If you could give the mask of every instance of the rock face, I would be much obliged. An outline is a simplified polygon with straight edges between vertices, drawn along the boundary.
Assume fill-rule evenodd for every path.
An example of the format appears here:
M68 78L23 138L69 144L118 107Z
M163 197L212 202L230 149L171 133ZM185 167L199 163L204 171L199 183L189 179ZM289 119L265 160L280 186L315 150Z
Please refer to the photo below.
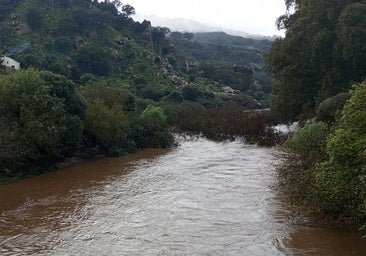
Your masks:
M166 58L160 57L156 57L154 61L155 61L155 63L159 65L163 73L164 77L171 81L173 83L177 86L183 86L188 84L188 83L178 76L176 71Z
M18 33L21 35L27 35L31 33L32 32L31 28L28 24L23 22L19 22L18 27Z
M144 20L141 24L142 29L141 36L143 40L147 42L151 45L153 44L152 37L152 29L151 22L146 20Z
M250 67L245 67L241 65L235 65L232 67L234 71L242 74L253 74L253 69Z

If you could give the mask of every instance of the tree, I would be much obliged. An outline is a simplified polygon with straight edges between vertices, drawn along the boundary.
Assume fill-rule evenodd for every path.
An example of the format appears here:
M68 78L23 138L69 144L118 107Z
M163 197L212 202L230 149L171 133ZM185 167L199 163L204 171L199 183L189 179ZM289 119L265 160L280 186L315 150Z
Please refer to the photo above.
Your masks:
M76 89L75 85L72 81L61 75L55 74L51 72L47 71L42 71L39 73L43 80L51 86L51 94L63 100L65 112L65 120L67 129L66 130L63 138L65 145L70 146L77 146L81 143L84 126L84 122L86 115L86 104L85 100Z
M85 132L87 136L93 143L101 146L105 150L107 154L115 156L124 154L135 149L135 144L131 137L129 127L131 123L128 113L131 109L134 102L131 102L130 94L125 90L119 87L110 87L100 83L96 83L83 87L81 91L87 102L87 109L85 125Z
M124 5L122 7L122 12L125 16L130 17L131 15L135 15L136 14L135 9L134 7L128 4Z
M316 111L316 120L324 122L330 125L334 124L337 114L338 116L339 111L341 111L344 106L344 105L349 98L349 94L347 93L340 93L327 99L320 103Z
M287 0L288 13L278 19L279 27L286 29L286 38L275 41L270 50L265 56L265 62L275 78L273 104L271 108L276 115L283 121L289 121L301 118L305 119L313 116L319 103L330 97L342 92L348 91L353 82L361 82L365 76L366 65L364 29L366 22L365 18L366 14L365 4L349 0L335 1L328 0L314 1Z
M41 164L45 162L54 160L56 158L60 157L65 132L67 128L63 100L59 98L51 93L51 86L44 81L36 70L24 70L0 78L0 115L5 126L12 130L9 139L14 141L17 146L16 150L22 152L22 165L27 164ZM1 141L2 147L6 141ZM17 157L12 160L17 161Z
M165 36L170 32L170 29L165 27L153 27L152 32L152 36L151 34L153 44L155 49L158 50L160 50L163 45L165 44L166 40Z
M28 23L32 29L36 29L40 28L43 22L42 14L38 9L34 8L32 8L27 12L26 17Z
M343 57L347 63L349 67L350 72L354 73L354 78L358 79L365 76L366 62L366 29L366 3L357 2L350 5L343 9L338 20L339 36L339 45L342 50Z
M19 167L24 160L26 156L26 152L17 137L20 134L16 124L10 122L3 118L0 118L0 177L10 177L14 175L14 170Z
M111 56L105 51L101 48L95 47L83 47L78 53L76 57L76 61L78 65L77 67L80 74L90 73L98 76L102 76L107 75L110 71L112 67L110 62Z

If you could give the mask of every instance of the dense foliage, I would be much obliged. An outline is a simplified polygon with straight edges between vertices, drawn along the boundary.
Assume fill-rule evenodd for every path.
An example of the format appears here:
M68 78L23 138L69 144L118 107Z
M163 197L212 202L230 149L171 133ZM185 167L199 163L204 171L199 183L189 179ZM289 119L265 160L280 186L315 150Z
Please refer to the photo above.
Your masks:
M265 59L268 66L275 78L273 103L271 108L283 121L287 121L310 117L314 114L318 105L327 98L349 90L353 82L361 82L365 79L366 61L365 29L366 25L366 5L365 1L345 0L299 1L291 0L286 2L289 12L278 20L279 27L286 29L286 37L275 41Z
M121 155L143 147L165 147L170 145L172 140L167 121L167 117L162 109L158 107L148 107L142 112L137 110L134 97L126 88L115 86L108 86L102 83L89 84L77 89L74 83L63 76L46 71L37 71L33 69L28 69L6 75L0 76L0 149L0 178L12 178L16 176L34 173L38 168L45 169L67 156L74 151L81 148L98 147L107 155Z
M286 29L286 37L275 42L266 56L266 61L276 80L272 110L281 120L288 121L315 117L315 121L307 121L304 127L297 131L284 145L290 154L286 155L286 161L279 169L280 184L302 210L343 223L351 222L362 223L366 218L365 152L366 148L366 107L365 103L366 91L366 82L361 83L366 77L365 35L366 19L366 3L362 1L347 0L335 1L326 0L318 1L301 1L291 0L286 2L289 12L278 19L278 25Z
M189 33L172 32L169 36L169 38L177 48L179 50L188 58L198 61L202 61L225 62L245 66L253 65L259 67L263 66L261 54L270 48L271 42L268 40L259 40L228 35L222 32L202 33L197 33L193 34Z
M199 33L194 33L192 37L193 41L201 42L215 45L219 45L233 47L252 49L258 50L262 52L268 51L272 43L272 41L268 39L262 39L246 38L239 36L235 36L229 35L223 32L201 32Z
M1 171L11 175L12 171L31 166L41 165L60 157L63 148L67 142L72 143L70 140L69 127L72 117L74 122L78 121L77 117L67 113L66 102L64 98L56 96L53 92L53 85L43 79L39 73L34 70L29 70L12 74L0 78L0 107L1 125L5 128L1 130L2 134L0 143L2 148L0 159L1 166ZM73 131L77 127L71 127ZM82 126L77 128L82 130ZM2 145L6 145L4 149Z
M316 171L315 175L316 185L320 192L320 196L322 201L326 206L327 213L336 217L351 217L366 216L366 132L366 100L366 81L363 84L355 85L351 93L351 97L347 102L342 111L341 115L327 140L326 150L328 154L329 158L316 167Z
M365 206L366 199L365 180L366 163L365 159L366 143L366 107L365 103L366 89L366 83L355 85L351 93L351 97L346 103L330 132L326 124L319 122L309 123L283 144L287 149L296 155L288 155L285 164L278 171L285 190L290 193L296 204L301 205L302 209L323 216L345 222L359 222L365 219L366 215Z
M169 34L169 38L179 52L187 58L190 63L188 73L192 81L196 76L201 76L214 82L243 92L252 96L257 100L265 107L269 107L272 89L271 77L266 70L263 64L262 56L264 52L268 50L272 42L265 39L260 40L229 35L223 32L197 33L189 33L173 32Z

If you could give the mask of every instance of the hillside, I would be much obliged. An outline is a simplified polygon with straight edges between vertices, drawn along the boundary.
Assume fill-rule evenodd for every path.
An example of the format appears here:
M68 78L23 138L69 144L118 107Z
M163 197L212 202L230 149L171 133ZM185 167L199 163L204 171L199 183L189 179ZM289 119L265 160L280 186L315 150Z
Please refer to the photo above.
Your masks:
M63 75L77 83L81 83L87 78L91 76L96 79L107 80L111 83L117 82L127 86L139 96L151 98L156 101L167 95L169 91L181 88L190 83L196 84L191 76L200 77L199 73L189 72L185 58L191 57L183 52L184 57L178 54L179 44L174 45L164 36L170 31L166 28L154 27L147 21L140 23L134 21L131 16L135 9L127 10L121 12L111 3L100 3L88 0L76 1L77 0L62 1L46 0L42 1L32 0L22 1L2 2L0 8L8 14L1 17L0 30L0 36L2 43L0 49L3 55L11 57L21 63L22 68L33 67ZM235 60L236 64L246 66L250 64L260 68L261 60L258 49L233 49L233 54L229 57ZM206 76L204 81L198 79L198 85L214 93L222 91L223 87L233 85L221 79L219 86L212 86L217 80ZM237 86L243 92L247 92L253 81L250 76L245 75L246 86ZM224 52L227 46L213 46L213 51ZM221 62L223 56L217 55L209 61ZM248 102L247 106L255 106L255 104Z
M200 73L205 77L213 80L217 82L226 84L236 89L247 92L261 102L264 106L268 107L270 101L272 89L271 78L264 66L262 56L270 47L272 42L265 39L257 40L259 39L246 38L238 36L232 36L222 32L192 33L173 32L169 34L169 38L174 45L183 56L193 64L193 69L195 74ZM248 80L238 77L238 69L251 74L252 77Z
M168 28L152 27L150 21L136 22L130 17L135 11L131 5L119 5L119 0L112 3L86 0L26 0L21 1L0 1L0 34L0 53L20 63L20 72L0 64L0 171L0 179L8 180L46 170L57 162L68 157L104 155L117 156L148 147L167 147L172 143L171 126L200 133L205 127L210 129L210 136L223 138L238 136L247 128L235 128L252 122L230 124L237 119L230 116L246 115L243 110L267 106L260 104L262 88L255 83L252 67L228 64L218 61L193 63L178 50L166 35L170 33ZM213 118L217 124L224 124L235 129L223 132L210 124ZM256 127L263 130L265 123L257 121ZM256 130L251 128L251 137L255 137ZM222 122L222 112L229 121ZM202 117L194 122L191 116Z
M79 80L82 75L89 73L97 77L122 77L127 82L144 70L146 74L158 74L160 66L153 64L157 54L153 51L165 43L159 36L164 38L147 23L142 24L136 23L125 13L118 13L114 5L105 3L93 3L89 1L43 1L29 0L27 1L13 1L9 14L3 20L0 27L2 41L0 50L5 55L10 56L20 62L23 68L31 66L41 69L46 69L56 73L62 74L73 80ZM156 83L165 82L161 74L147 77L149 81ZM3 9L7 3L3 2Z
M195 33L192 39L192 41L200 42L205 43L224 46L233 47L243 48L257 50L263 52L268 51L272 43L272 41L268 39L259 39L247 37L229 35L229 34L222 32L212 32L208 33L201 32L199 33Z

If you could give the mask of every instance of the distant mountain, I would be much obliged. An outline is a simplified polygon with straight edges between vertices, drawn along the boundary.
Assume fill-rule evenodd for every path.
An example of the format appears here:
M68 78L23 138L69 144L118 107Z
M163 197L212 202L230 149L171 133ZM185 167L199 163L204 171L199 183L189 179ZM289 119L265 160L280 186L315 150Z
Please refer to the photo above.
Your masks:
M170 33L168 38L183 56L190 61L190 75L195 75L199 74L206 78L221 84L225 84L235 89L246 92L261 102L265 106L268 108L272 90L271 78L264 67L262 56L271 46L272 41L265 39L244 38L239 36L233 36L223 32L185 33L175 31Z
M205 32L191 33L173 32L169 34L169 38L176 48L187 58L195 61L224 62L233 65L240 65L249 67L253 67L261 69L263 68L262 54L270 48L272 41L265 39L244 38L239 36L234 36L227 34L224 32Z
M263 52L268 51L273 41L267 39L251 38L245 38L241 36L235 36L228 34L224 32L200 32L198 33L194 33L192 40L198 42L222 46L241 48L256 50Z
M216 32L221 31L226 33L230 35L239 36L247 38L262 39L274 40L279 36L266 36L258 34L254 34L248 33L244 31L235 30L227 28L215 26L193 20L181 18L167 18L161 17L154 15L146 16L142 17L137 15L135 19L143 21L145 19L150 20L153 26L158 26L167 27L173 31L186 32L196 33L199 32Z

